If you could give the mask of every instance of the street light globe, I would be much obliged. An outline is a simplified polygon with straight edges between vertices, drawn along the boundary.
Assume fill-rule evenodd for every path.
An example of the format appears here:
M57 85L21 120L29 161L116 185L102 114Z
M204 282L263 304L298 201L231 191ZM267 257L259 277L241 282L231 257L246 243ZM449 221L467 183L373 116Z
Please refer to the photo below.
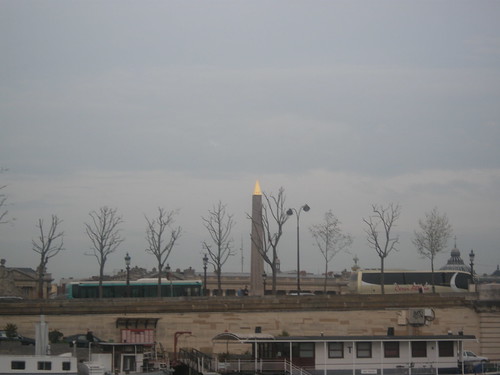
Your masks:
M469 256L471 264L472 263L473 263L475 256L474 251L471 249Z

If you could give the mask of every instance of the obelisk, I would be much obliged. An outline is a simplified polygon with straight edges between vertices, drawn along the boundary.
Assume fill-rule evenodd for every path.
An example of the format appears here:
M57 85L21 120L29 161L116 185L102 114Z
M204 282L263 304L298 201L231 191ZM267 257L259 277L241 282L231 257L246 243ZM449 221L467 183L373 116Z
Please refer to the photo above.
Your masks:
M262 275L264 271L264 263L262 254L263 248L264 234L262 220L262 193L260 187L259 181L256 182L252 198L251 235L251 261L250 284L249 294L258 296L264 294L263 279Z

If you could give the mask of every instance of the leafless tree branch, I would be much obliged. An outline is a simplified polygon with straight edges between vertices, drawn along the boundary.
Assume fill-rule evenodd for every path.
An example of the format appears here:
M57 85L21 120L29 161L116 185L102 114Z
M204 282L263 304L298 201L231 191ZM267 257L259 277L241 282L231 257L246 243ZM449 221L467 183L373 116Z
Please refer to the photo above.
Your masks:
M5 194L1 191L6 188L7 185L0 185L0 224L4 224L8 222L6 219L8 212L6 208L7 203L7 198L6 194ZM0 169L0 173L4 172L7 169L1 168Z
M44 220L39 218L37 226L39 233L38 238L32 240L32 250L40 255L40 261L37 269L38 279L38 292L39 298L43 298L43 292L44 278L47 266L49 260L57 255L60 251L64 249L63 242L64 231L58 231L58 228L62 222L56 215L52 215L51 219L51 223L48 229L44 228Z
M363 220L367 226L366 230L368 245L375 250L380 259L381 265L381 291L383 295L385 293L384 284L384 262L386 257L393 251L398 251L397 247L396 247L399 242L399 236L391 237L391 232L400 216L401 211L401 207L397 204L390 203L387 207L376 205L372 205L372 210L373 214L366 219L364 217ZM382 229L378 228L382 225Z
M104 274L104 268L107 260L110 255L115 252L118 247L124 240L120 233L120 229L119 227L123 222L122 217L117 214L117 209L104 206L99 209L99 211L93 211L88 214L91 218L91 223L85 223L85 227L86 233L91 242L91 248L92 252L87 254L95 257L99 265L99 298L102 298L102 285Z
M209 257L209 263L212 265L217 276L218 289L220 294L222 293L221 276L223 264L225 264L229 257L235 255L235 252L233 248L233 240L231 237L231 232L234 225L233 215L226 212L226 206L220 201L212 209L208 211L208 217L202 217L203 223L209 234L212 243L203 240L202 246L207 250Z
M173 225L177 211L167 211L159 206L158 211L158 216L154 219L150 219L146 216L145 218L147 223L146 232L146 238L148 245L147 252L155 256L158 267L158 283L157 296L161 297L161 274L164 266L175 244L181 235L181 226L173 228Z
M348 234L344 234L341 229L339 219L333 214L332 210L330 210L324 214L324 220L321 224L317 224L310 227L310 231L318 248L323 256L325 263L324 293L326 293L328 276L328 265L335 255L341 251L347 249L352 243L352 237Z
M420 231L415 231L415 237L412 242L416 246L417 250L422 256L426 257L431 260L432 284L432 290L435 294L434 265L434 260L437 254L443 251L446 247L448 241L452 233L452 228L448 221L448 217L444 214L440 215L436 206L431 212L425 214L425 220L420 219L419 222Z

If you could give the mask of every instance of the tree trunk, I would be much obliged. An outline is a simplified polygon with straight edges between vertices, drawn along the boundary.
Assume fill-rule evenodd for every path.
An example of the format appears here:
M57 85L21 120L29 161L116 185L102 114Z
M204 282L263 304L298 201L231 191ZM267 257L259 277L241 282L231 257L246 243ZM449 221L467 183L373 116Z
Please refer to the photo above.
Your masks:
M381 294L384 295L385 293L385 283L384 278L385 280L384 273L384 259L385 258L381 257L381 275L380 279L381 283Z
M436 293L435 286L435 282L434 265L434 261L433 263L434 257L431 257L431 277L432 289L432 293Z
M158 278L157 293L157 297L160 298L161 296L161 273L162 269L160 264L158 264ZM168 278L170 278L170 275L167 275Z
M221 296L222 296L222 290L221 273L221 267L218 267L217 272L216 271L217 275L218 295Z
M43 279L44 273L41 271L39 271L38 280L38 297L39 299L43 299L44 298L44 294L43 292L44 288L44 284Z
M103 298L103 285L104 270L104 266L102 262L101 263L99 273L99 285L98 289L99 293L99 298Z
M328 261L326 261L325 264L325 270L324 287L324 294L326 294L327 288L328 272Z

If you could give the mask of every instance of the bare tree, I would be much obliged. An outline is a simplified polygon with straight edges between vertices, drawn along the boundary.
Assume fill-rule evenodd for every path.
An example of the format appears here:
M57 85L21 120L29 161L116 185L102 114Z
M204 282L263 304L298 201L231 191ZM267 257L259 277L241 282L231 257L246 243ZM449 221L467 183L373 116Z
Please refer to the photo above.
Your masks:
M397 251L396 245L399 243L399 236L391 237L391 231L394 227L400 215L401 211L399 204L395 205L392 203L385 207L376 205L372 205L373 214L367 219L363 218L368 227L365 231L367 235L367 239L369 246L375 250L380 259L381 267L381 293L385 295L384 282L384 262L387 257L393 250ZM382 225L382 230L379 232L379 225Z
M272 274L272 293L276 295L278 266L278 254L277 247L283 232L283 227L289 217L285 208L285 202L286 198L284 192L284 187L279 188L277 195L262 193L265 199L265 203L262 208L262 222L263 230L262 234L263 238L251 238L252 243L261 245L256 247L263 259L270 267ZM251 215L246 215L252 221L252 225L256 225Z
M104 274L104 268L109 255L115 252L117 248L125 239L120 234L120 230L119 226L123 223L122 217L117 214L117 209L111 208L104 206L99 209L99 211L93 211L88 214L91 218L91 223L85 223L86 232L91 242L92 246L91 245L92 252L85 255L90 255L95 256L99 265L99 298L103 298L103 290L102 285Z
M4 224L8 222L6 219L7 213L8 215L8 210L6 209L7 201L7 196L1 191L7 186L5 185L0 185L0 224ZM1 168L0 169L0 173L1 173L6 169Z
M436 255L444 250L452 233L452 228L445 213L440 215L436 206L431 212L425 214L425 220L420 219L419 222L420 232L415 231L415 237L412 242L417 247L417 251L423 256L429 258L431 262L431 272L432 292L435 293L434 262Z
M339 220L333 213L331 209L324 214L324 220L321 224L317 224L310 227L310 231L315 241L316 245L319 249L325 260L325 264L324 293L326 293L328 276L328 264L336 254L343 250L348 248L352 243L352 237L348 234L344 234L341 229Z
M32 240L33 251L40 255L40 262L37 268L38 286L38 298L44 298L44 278L46 273L48 261L57 255L60 251L64 249L63 244L64 231L58 231L58 227L63 222L56 215L52 215L51 219L51 223L48 229L44 227L44 223L43 219L38 219L37 227L39 232L38 238Z
M158 207L158 218L150 219L146 216L147 225L146 230L146 238L148 245L147 252L155 256L158 267L158 279L157 296L161 297L161 276L162 270L176 242L181 234L181 227L172 228L175 219L176 211L165 211L165 209Z
M5 194L4 193L0 193L0 224L4 224L7 223L7 220L5 219L8 213L8 211L6 208L6 202L7 198ZM7 186L5 185L1 186L0 185L0 190L2 190Z
M233 215L226 213L226 206L219 201L209 212L208 217L202 217L205 227L208 231L213 244L210 244L205 241L202 243L203 247L207 250L210 258L209 263L212 265L217 276L217 280L218 294L221 295L222 291L221 278L222 268L230 256L236 255L233 246L233 240L231 237L231 232L234 225Z

